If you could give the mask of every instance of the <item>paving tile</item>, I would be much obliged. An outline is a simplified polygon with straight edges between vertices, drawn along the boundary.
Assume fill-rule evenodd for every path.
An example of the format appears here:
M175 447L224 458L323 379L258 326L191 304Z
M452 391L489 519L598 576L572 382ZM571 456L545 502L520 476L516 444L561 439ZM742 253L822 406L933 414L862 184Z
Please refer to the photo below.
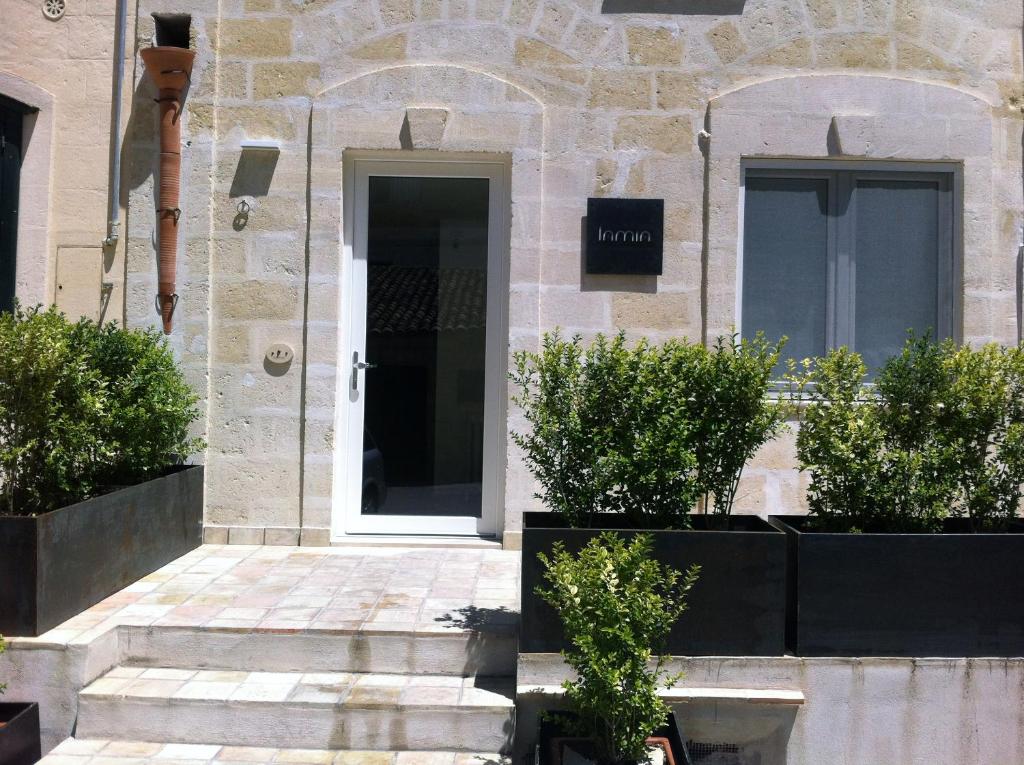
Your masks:
M126 741L112 741L103 748L101 754L105 756L128 757L149 757L155 755L162 749L163 745L159 743L136 742Z
M392 707L398 704L401 697L402 689L395 687L379 687L367 686L361 687L357 686L352 688L344 703L359 706Z
M67 644L87 643L120 624L171 626L213 626L224 629L301 631L309 629L331 631L365 628L387 632L446 632L473 628L459 617L461 609L472 607L491 611L488 626L502 621L497 614L506 609L509 623L515 623L518 597L518 553L505 551L402 548L326 548L313 551L282 547L204 545L112 596L41 637L40 641Z
M340 752L335 756L334 765L392 765L394 758L393 753L358 751L351 751L347 752Z
M107 677L103 677L90 684L89 689L89 693L99 695L116 694L122 691L134 681L130 678Z
M269 684L243 683L230 695L230 700L238 701L282 702L292 694L293 685L285 684Z
M191 681L186 683L173 694L173 698L184 699L209 700L228 700L241 684L232 682L199 682Z
M315 765L330 765L336 756L336 752L332 751L301 749L293 749L289 750L282 750L276 757L275 762L282 763L307 763Z
M209 760L214 758L221 749L220 745L182 744L165 744L158 754L156 755L156 759L188 759Z
M125 690L134 696L164 698L173 697L185 684L186 680L144 679L137 679Z
M142 679L176 680L185 681L192 679L196 674L195 670L167 668L150 668L144 670L141 675Z
M273 760L279 750L271 748L240 747L234 746L225 746L220 750L216 756L217 761L270 763Z
M54 754L71 755L92 755L101 751L109 742L108 740L81 740L70 738L60 743L52 750Z
M208 670L202 670L197 672L192 679L199 682L238 683L244 682L250 677L250 672L242 671Z

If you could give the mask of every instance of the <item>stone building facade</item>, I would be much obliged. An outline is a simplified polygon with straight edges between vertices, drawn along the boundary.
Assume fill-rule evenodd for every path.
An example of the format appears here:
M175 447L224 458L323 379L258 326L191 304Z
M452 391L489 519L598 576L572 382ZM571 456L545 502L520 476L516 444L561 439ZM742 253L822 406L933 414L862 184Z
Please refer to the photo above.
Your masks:
M363 437L351 419L361 383L350 362L366 296L365 247L367 180L406 160L401 173L487 177L490 185L488 298L486 390L482 442L484 520L476 529L516 546L523 512L537 507L533 486L506 433L522 423L508 406L504 374L509 349L536 348L543 332L557 327L586 336L623 328L631 337L710 339L742 326L745 179L750 171L768 168L838 177L849 171L937 173L948 179L950 276L942 294L951 335L967 342L1016 342L1022 213L1022 8L1004 0L188 0L138 0L135 50L152 44L157 22L171 14L190 14L191 45L197 53L184 115L178 306L171 340L206 403L207 537L210 541L325 544L352 532L438 532L430 523L363 524L353 514ZM133 105L126 130L124 183L129 200L124 310L129 325L157 324L154 192L157 175L157 119L152 88L136 55ZM664 199L664 261L661 276L587 274L582 264L581 220L590 197ZM741 513L800 513L804 497L789 435L765 447L746 472L738 501ZM278 343L295 352L289 364L272 363L265 354ZM362 456L363 480L374 469Z

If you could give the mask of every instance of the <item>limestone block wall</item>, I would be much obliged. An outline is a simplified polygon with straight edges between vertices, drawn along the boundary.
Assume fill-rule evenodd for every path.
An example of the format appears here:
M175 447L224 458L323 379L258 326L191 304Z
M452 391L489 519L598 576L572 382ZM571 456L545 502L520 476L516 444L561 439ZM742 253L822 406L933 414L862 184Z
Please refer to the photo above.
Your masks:
M67 3L63 19L48 21L38 0L5 0L0 15L0 94L40 109L27 132L19 205L17 295L27 305L56 303L71 313L124 322L125 265L123 239L116 248L100 248L106 233L108 195L110 186L109 159L115 14L115 0ZM76 274L88 274L88 283L72 278L59 293L54 282L58 258ZM132 75L136 64L129 44L124 64L126 84L123 106L126 115L132 103ZM128 35L133 34L136 7L130 1ZM109 285L104 291L100 280Z
M652 3L582 0L139 0L140 30L151 12L190 12L198 58L187 105L182 298L174 340L192 377L208 395L208 535L215 540L324 543L329 538L339 334L345 331L339 310L344 152L364 150L411 151L400 135L406 120L426 119L425 143L411 149L480 152L509 158L512 167L509 306L510 348L535 347L541 332L556 326L588 336L621 328L635 336L709 338L732 324L739 158L744 153L793 156L792 135L805 137L797 156L829 157L825 135L809 135L827 110L874 120L912 92L920 108L903 108L898 132L876 124L888 141L850 150L854 156L963 162L971 200L965 211L963 336L971 341L1016 339L1015 259L1021 238L1022 9L1000 0L794 0L705 3L709 13L643 13ZM666 202L665 270L661 278L584 276L580 264L580 224L588 195L660 197ZM152 239L153 118L145 79L138 75L131 130L132 185L126 311L132 323L154 322L155 258ZM789 435L763 449L748 472L739 501L741 512L799 512L803 498ZM506 545L515 545L522 511L535 505L531 482L509 447L504 504ZM279 141L281 150L274 166L253 167L239 149L243 138ZM274 341L294 346L297 358L284 372L264 368L263 351ZM717 164L720 127L735 134L730 157ZM828 91L802 85L827 75L851 78ZM447 114L444 124L429 122L436 109Z

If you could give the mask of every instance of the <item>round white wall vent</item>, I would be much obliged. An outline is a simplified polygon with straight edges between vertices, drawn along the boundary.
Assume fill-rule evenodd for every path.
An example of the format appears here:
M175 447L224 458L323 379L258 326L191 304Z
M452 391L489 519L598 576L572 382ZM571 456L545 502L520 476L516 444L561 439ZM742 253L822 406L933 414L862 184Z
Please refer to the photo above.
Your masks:
M42 10L45 17L50 20L55 21L59 20L64 16L66 8L66 0L43 0Z

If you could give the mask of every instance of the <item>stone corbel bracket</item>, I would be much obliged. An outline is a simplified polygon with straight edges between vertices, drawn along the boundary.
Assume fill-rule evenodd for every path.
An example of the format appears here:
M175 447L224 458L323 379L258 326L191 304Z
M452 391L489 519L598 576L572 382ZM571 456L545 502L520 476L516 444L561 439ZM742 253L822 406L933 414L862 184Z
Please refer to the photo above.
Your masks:
M406 110L399 137L401 147L406 150L419 149L425 149L436 150L440 149L448 119L448 110L441 108L410 108Z

